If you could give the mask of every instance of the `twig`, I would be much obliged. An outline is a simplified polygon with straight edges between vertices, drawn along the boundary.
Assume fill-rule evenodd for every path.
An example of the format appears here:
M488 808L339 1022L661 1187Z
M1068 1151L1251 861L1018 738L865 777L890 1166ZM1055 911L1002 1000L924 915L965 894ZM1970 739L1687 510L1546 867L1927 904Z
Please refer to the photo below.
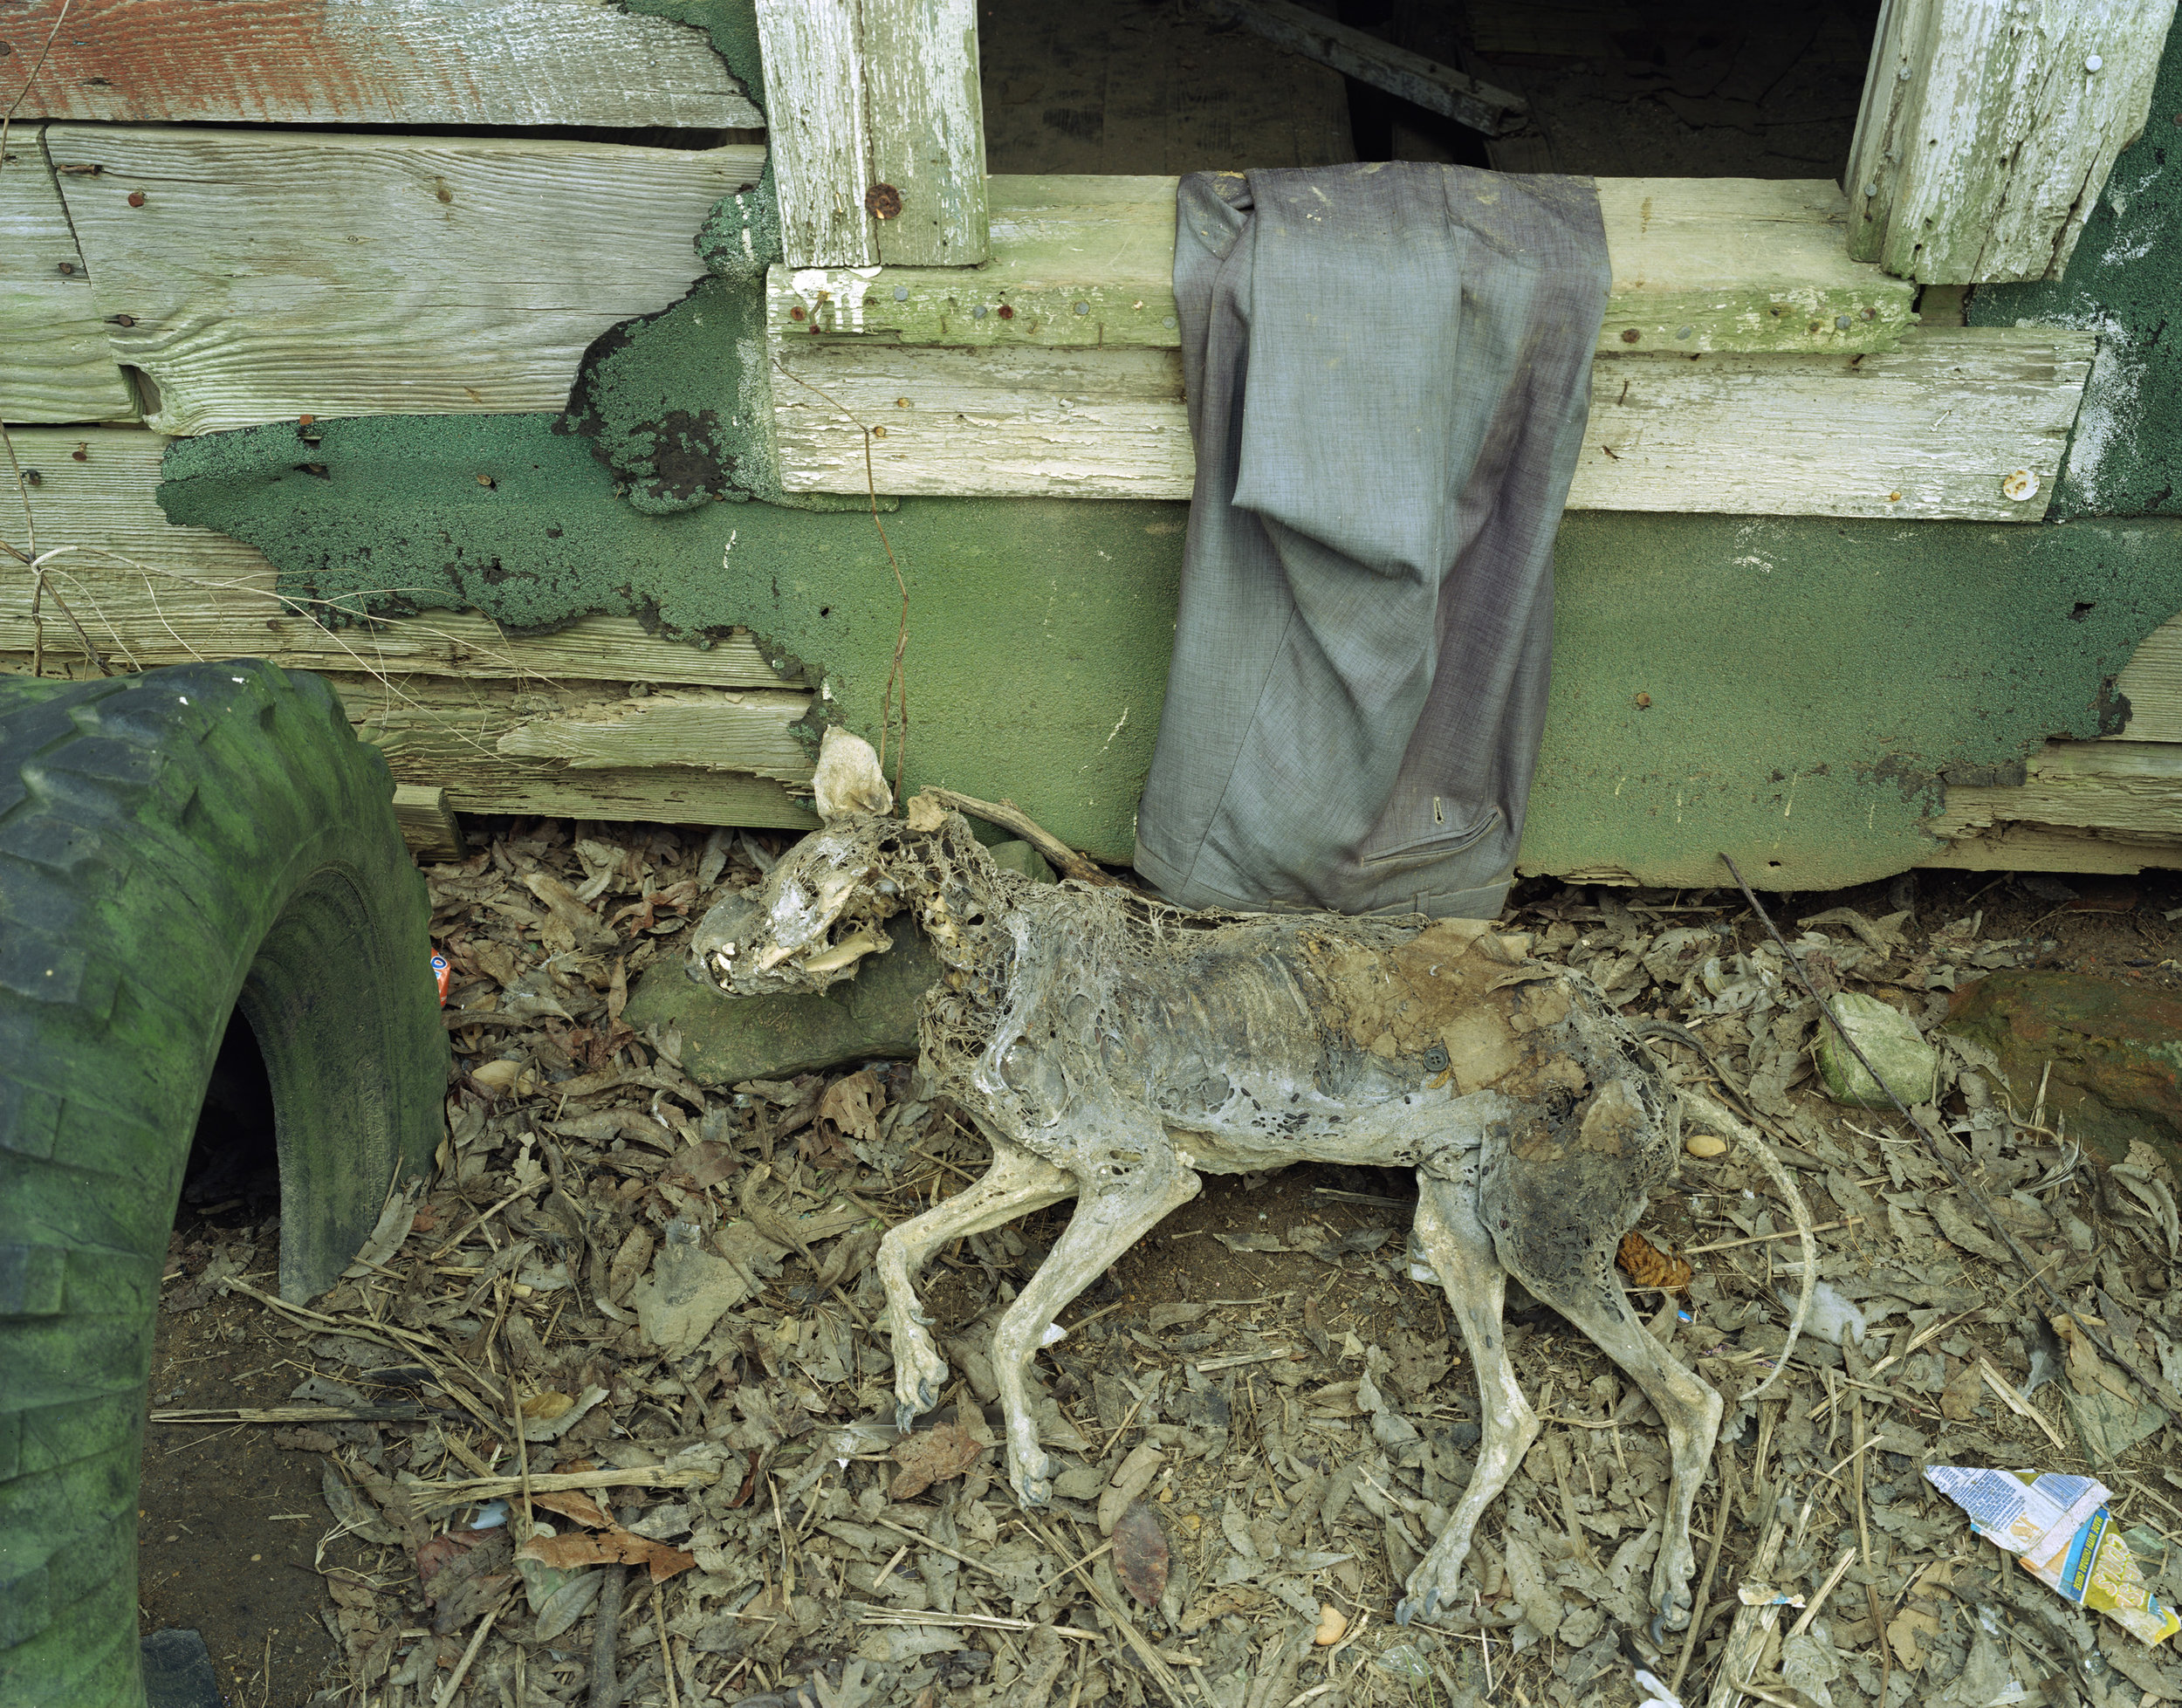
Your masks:
M697 1487L718 1480L717 1473L696 1469L669 1470L662 1465L632 1469L611 1468L579 1472L536 1473L529 1478L532 1494L575 1490L620 1487ZM410 1485L415 1496L427 1506L446 1507L468 1506L519 1495L524 1483L519 1477L487 1477L419 1483Z
M1177 1708L1187 1708L1180 1680L1160 1651L1142 1636L1128 1613L1106 1594L1091 1574L1080 1566L1074 1568L1075 1574L1111 1620L1142 1663ZM1069 1551L1054 1533L1032 1518L1023 1521L1052 1548L1057 1558L1067 1558Z
M932 1626L948 1629L984 1629L1025 1632L1050 1628L1058 1637L1098 1641L1102 1634L1067 1625L1050 1625L1037 1621L992 1615L959 1612L943 1615L857 1605L855 1615L861 1623L886 1626Z
M534 1520L532 1508L532 1485L528 1459L524 1414L514 1371L511 1367L508 1375L508 1393L511 1410L511 1420L518 1456L520 1511L522 1518L521 1542L527 1543L534 1534Z
M2007 1408L2036 1424L2059 1452L2065 1454L2069 1451L2065 1441L2044 1416L2017 1395L2011 1385L1993 1368L1986 1357L1980 1355L1978 1361L1980 1374L1986 1384Z
M1745 1605L1739 1607L1724 1647L1706 1708L1733 1708L1739 1691L1750 1688L1737 1682L1738 1672L1753 1675L1772 1631L1778 1627L1780 1605ZM1751 1576L1760 1582L1770 1580L1776 1569L1787 1528L1776 1513L1770 1518L1749 1569ZM1753 1476L1753 1490L1763 1486L1762 1452Z
M1681 1249L1679 1255L1687 1257L1800 1237L1800 1229L1791 1229L1766 1235L1757 1235ZM1866 1218L1859 1216L1815 1224L1811 1230L1813 1233L1838 1230L1862 1223Z
M1970 1183L1952 1157L1939 1147L1933 1134L1925 1129L1870 1060L1828 1002L1812 984L1799 957L1793 952L1728 854L1719 855L1828 1025L1833 1028L1905 1122L1920 1135L1928 1151L1944 1166L1958 1192L1973 1202L2002 1244L2060 1313L2071 1309L2047 1281L1982 1193ZM2099 1353L2137 1379L2170 1422L2182 1416L2182 1402L2162 1379L2150 1375L2118 1354L2103 1335L2085 1324L2082 1332Z
M411 1403L381 1406L343 1407L326 1405L303 1405L261 1408L187 1409L150 1412L148 1422L169 1425L232 1425L241 1423L292 1424L331 1422L416 1422L424 1416L422 1408Z
M1852 1401L1853 1441L1856 1450L1854 1484L1860 1547L1866 1574L1867 1603L1882 1663L1882 1685L1877 1699L1883 1705L1887 1700L1890 1673L1890 1656L1885 1638L1884 1620L1877 1586L1871 1580L1872 1558L1865 1490L1866 1463L1862 1453L1865 1439L1864 1404L1859 1395Z
M618 1708L619 1691L616 1673L616 1646L628 1568L616 1563L601 1567L604 1574L594 1615L594 1633L587 1708Z
M1117 881L1011 804L987 802L949 789L932 787L920 792L946 808L978 817L1029 842L1066 877L1096 885L1114 885Z
M1829 1575L1811 1599L1787 1634L1791 1638L1806 1631L1856 1557L1858 1550L1853 1546L1843 1550Z
M1721 1450L1721 1487L1706 1563L1693 1604L1691 1622L1670 1684L1670 1695L1678 1693L1707 1623L1706 1610L1722 1547L1730 1511L1733 1471L1732 1450L1724 1445Z
M449 1708L494 1622L509 1602L504 1598L484 1615L460 1660L438 1692L433 1708Z
M1785 1341L1772 1372L1744 1396L1746 1401L1760 1397L1787 1368L1789 1356L1806 1323L1817 1282L1819 1259L1811 1217L1794 1179L1772 1148L1750 1127L1745 1125L1716 1099L1685 1087L1680 1093L1683 1101L1707 1118L1736 1133L1739 1142L1748 1147L1783 1194L1795 1223L1802 1256L1801 1286Z
M663 1586L655 1586L653 1596L656 1631L661 1651L662 1670L665 1674L669 1708L680 1708L676 1670L664 1619L663 1609L664 1593Z

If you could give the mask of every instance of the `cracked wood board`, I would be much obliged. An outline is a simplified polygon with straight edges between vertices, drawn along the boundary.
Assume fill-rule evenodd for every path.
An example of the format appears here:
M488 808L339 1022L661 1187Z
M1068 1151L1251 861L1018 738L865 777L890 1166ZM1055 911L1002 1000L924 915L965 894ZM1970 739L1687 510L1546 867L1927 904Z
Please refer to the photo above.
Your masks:
M808 696L786 694L716 696L709 751L696 746L709 727L702 716L686 708L648 744L642 713L610 736L614 708L646 703L544 694L514 684L411 676L390 686L370 676L328 674L360 737L380 748L397 782L437 786L455 811L806 829L817 820L783 783L806 783L811 766L785 728ZM586 765L539 754L558 751L591 758Z
M115 362L93 301L91 283L45 154L42 127L26 126L11 130L5 161L0 161L0 418L11 422L127 420L135 414L134 396Z
M591 126L748 129L765 123L702 31L579 0L320 0L314 4L267 5L250 0L74 0L18 115L107 122L159 121ZM59 0L32 0L10 9L4 38L24 63L36 55L61 10Z
M1996 6L1985 0L1888 0L1844 182L1852 195L1851 254L1908 279L1959 284L2059 278L2119 152L2142 133L2175 0L2045 0L2037 8Z
M2050 743L2028 760L2027 779L2021 785L1949 790L1946 805L1930 827L1936 834L1952 835L1973 833L2010 821L2101 830L2147 840L2173 839L2182 828L2182 744L2121 740Z
M1582 509L2014 521L2041 519L2089 368L2092 336L2048 329L1932 329L1912 332L1896 352L1863 355L1612 356L1595 361L1590 422L1568 506ZM907 495L1188 497L1194 484L1194 456L1183 402L1178 353L1147 348L910 349L877 340L773 339L772 346L799 384L777 384L773 404L784 484L790 491L865 492L865 423L884 431L869 447L878 490ZM2021 468L2036 477L2031 497L2009 499L2001 483Z
M481 613L433 610L330 631L293 610L276 595L277 570L256 548L211 529L169 523L154 499L167 437L142 429L24 429L11 432L18 460L41 477L31 495L41 550L74 545L120 554L128 564L82 550L52 562L48 580L109 656L148 669L210 657L257 655L289 669L529 679L552 686L576 679L777 689L798 685L773 671L746 630L736 630L703 649L648 632L635 616L587 615L549 634L510 635ZM34 643L27 580L0 580L0 669L27 661ZM80 649L58 612L46 612L47 670L58 660L80 664ZM20 517L10 496L2 538L21 540Z
M876 272L829 271L821 265L774 267L767 280L768 328L781 337L864 333L906 345L1179 347L1171 282L1176 178L1054 175L991 177L992 260L974 272L880 265ZM1865 352L1892 349L1914 321L1912 288L1845 254L1846 203L1836 186L1827 182L1629 178L1596 181L1614 276L1600 351Z
M200 433L297 416L560 410L587 346L614 323L672 305L703 271L690 239L716 201L757 180L765 152L752 146L676 151L530 138L428 137L53 125L46 138L102 318L127 314L134 324L107 329L113 358L148 374L160 395L145 419L163 433Z

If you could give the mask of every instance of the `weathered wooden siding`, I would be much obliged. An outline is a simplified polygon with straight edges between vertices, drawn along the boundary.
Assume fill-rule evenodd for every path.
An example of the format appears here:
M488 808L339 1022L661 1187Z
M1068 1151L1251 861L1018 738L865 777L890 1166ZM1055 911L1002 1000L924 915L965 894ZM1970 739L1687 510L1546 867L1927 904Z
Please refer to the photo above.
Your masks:
M701 31L586 0L68 0L65 28L53 34L62 0L18 0L0 11L0 43L9 51L10 93L51 36L51 48L16 115L111 122L648 127L747 129L765 122Z
M75 240L44 151L41 126L25 125L10 129L4 161L0 160L0 420L10 422L77 422L129 419L134 413L134 398L114 360L93 298L89 272Z
M54 124L46 137L114 359L147 374L159 391L145 418L161 432L199 433L298 416L555 410L564 406L583 350L615 322L670 305L705 273L691 239L715 201L757 180L764 153L753 146L684 151L517 138L390 136Z

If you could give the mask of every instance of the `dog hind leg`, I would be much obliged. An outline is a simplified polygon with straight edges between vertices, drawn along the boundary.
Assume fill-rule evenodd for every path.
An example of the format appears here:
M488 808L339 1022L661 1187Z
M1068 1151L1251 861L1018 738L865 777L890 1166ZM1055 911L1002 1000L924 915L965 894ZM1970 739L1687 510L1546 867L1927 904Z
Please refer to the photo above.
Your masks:
M935 1251L953 1239L996 1228L1075 1193L1078 1184L1072 1176L1025 1150L996 1142L988 1172L971 1186L923 1213L891 1228L881 1240L877 1255L878 1272L887 1296L887 1314L895 1362L898 1426L907 1433L917 1416L934 1408L949 1372L946 1363L933 1344L915 1289L915 1280Z
M1430 1619L1442 1605L1451 1605L1478 1521L1506 1485L1540 1430L1540 1423L1517 1383L1506 1349L1502 1318L1506 1274L1476 1210L1477 1159L1465 1158L1458 1178L1449 1182L1418 1170L1420 1195L1414 1228L1424 1252L1443 1283L1475 1367L1480 1393L1482 1437L1475 1469L1459 1505L1441 1535L1406 1581L1407 1594L1397 1609L1397 1622L1406 1625L1414 1615Z

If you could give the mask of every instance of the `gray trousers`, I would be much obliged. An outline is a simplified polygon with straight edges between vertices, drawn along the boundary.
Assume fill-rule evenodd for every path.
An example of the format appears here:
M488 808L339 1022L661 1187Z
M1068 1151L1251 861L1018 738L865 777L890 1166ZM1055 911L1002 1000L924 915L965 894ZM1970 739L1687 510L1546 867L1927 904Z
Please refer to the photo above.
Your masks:
M1510 882L1544 716L1550 653L1553 541L1579 453L1610 271L1590 181L1399 162L1185 176L1179 188L1174 272L1197 468L1173 657L1156 752L1139 807L1136 868L1170 899L1186 906L1495 916Z

